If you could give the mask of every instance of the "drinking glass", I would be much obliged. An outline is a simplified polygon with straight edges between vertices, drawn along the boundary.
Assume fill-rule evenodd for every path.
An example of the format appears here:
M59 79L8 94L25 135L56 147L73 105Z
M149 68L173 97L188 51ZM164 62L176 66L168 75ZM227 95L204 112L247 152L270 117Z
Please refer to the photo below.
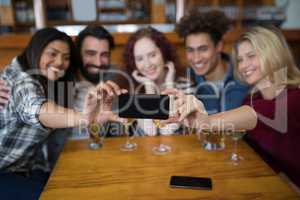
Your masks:
M152 149L154 153L155 154L160 155L165 154L171 152L171 147L167 145L163 144L160 140L160 142L159 146L152 147L154 148ZM157 130L157 133L159 133L160 124L160 120L158 119L154 119L153 121L156 126Z
M88 129L89 135L91 139L91 143L89 144L89 148L93 150L95 150L101 148L103 146L103 142L104 136L101 136L101 125L97 123L91 123L90 125L89 123Z
M224 139L225 141L225 136L223 131L222 131L204 130L201 131L201 132L203 136L202 139L203 137L202 145L205 150L213 151L218 150L222 150L225 148L225 144Z
M125 144L121 145L121 150L124 151L132 151L136 149L137 148L137 144L133 142L132 141L132 140L134 136L134 133L131 137L130 134L129 129L130 125L132 125L135 120L134 118L129 118L128 117L127 122L124 123L125 128L126 140Z
M246 133L246 131L244 130L239 130L231 132L231 137L234 142L233 146L233 150L230 157L230 160L233 165L239 165L239 162L242 160L244 160L244 156L243 158L242 156L238 154L238 141L243 138L243 137Z

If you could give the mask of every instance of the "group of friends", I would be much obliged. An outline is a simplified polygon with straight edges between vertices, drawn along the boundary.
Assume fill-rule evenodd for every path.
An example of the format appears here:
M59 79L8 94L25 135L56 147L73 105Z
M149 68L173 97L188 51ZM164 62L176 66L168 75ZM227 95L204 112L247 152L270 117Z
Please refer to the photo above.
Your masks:
M0 196L4 199L38 199L51 171L51 164L49 160L51 153L49 141L56 129L86 126L95 122L105 126L113 126L112 122L123 123L125 119L121 119L113 111L113 98L124 93L168 94L175 96L175 114L158 129L151 119L137 119L135 126L136 134L149 136L179 134L182 126L198 129L233 130L248 130L245 139L270 165L277 172L284 172L296 185L300 186L300 162L297 156L300 152L299 144L300 138L299 130L300 110L297 100L300 96L300 74L288 45L280 30L271 26L257 26L249 28L234 42L231 57L224 52L224 34L230 29L230 20L220 11L210 11L205 13L193 12L183 17L176 25L176 31L184 42L188 67L182 67L175 48L163 33L151 27L140 29L130 36L124 48L122 69L127 73L113 73L118 69L111 65L111 52L115 45L112 35L103 26L88 26L78 34L74 43L70 36L53 28L45 28L37 31L23 52L15 58L5 67L0 76ZM62 137L67 133L77 134L75 129L58 135ZM112 135L118 134L106 129Z

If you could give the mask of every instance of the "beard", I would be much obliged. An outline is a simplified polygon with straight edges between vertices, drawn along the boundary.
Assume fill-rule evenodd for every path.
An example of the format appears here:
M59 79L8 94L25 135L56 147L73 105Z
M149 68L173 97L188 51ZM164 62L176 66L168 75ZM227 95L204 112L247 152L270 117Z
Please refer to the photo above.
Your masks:
M98 84L101 81L108 81L106 80L109 76L108 75L110 67L110 65L102 65L98 66L90 64L87 64L83 66L81 64L80 69L80 71L83 77L89 81L94 84ZM98 73L90 73L87 69L91 67L92 67L100 69Z

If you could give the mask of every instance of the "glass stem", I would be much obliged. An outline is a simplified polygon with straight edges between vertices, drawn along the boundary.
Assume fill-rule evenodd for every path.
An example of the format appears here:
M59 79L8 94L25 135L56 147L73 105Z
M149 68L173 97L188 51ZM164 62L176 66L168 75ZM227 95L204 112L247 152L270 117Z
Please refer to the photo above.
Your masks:
M231 159L235 162L237 162L239 160L238 151L237 153L238 149L238 140L234 140L233 152L232 153Z
M130 144L130 136L129 129L129 125L127 125L125 126L127 138L126 141L127 144Z
M159 136L159 146L163 145L162 144L162 141L159 129L159 127L155 128L157 129L157 136Z
M234 140L234 150L233 152L236 156L237 154L237 149L238 141L236 140Z

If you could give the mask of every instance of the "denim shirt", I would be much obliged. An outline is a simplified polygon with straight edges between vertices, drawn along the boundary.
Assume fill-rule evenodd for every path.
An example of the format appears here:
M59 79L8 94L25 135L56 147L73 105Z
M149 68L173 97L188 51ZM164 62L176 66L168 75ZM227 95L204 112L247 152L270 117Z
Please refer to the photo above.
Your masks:
M222 58L229 64L228 69L224 77L224 83L222 89L212 82L206 81L204 76L200 76L196 74L192 68L188 68L188 73L194 81L196 83L195 94L198 99L202 101L206 109L209 114L213 114L219 112L225 111L236 108L242 105L243 101L245 97L248 93L250 87L244 84L239 81L234 79L233 72L233 67L231 63L228 55L222 53Z

